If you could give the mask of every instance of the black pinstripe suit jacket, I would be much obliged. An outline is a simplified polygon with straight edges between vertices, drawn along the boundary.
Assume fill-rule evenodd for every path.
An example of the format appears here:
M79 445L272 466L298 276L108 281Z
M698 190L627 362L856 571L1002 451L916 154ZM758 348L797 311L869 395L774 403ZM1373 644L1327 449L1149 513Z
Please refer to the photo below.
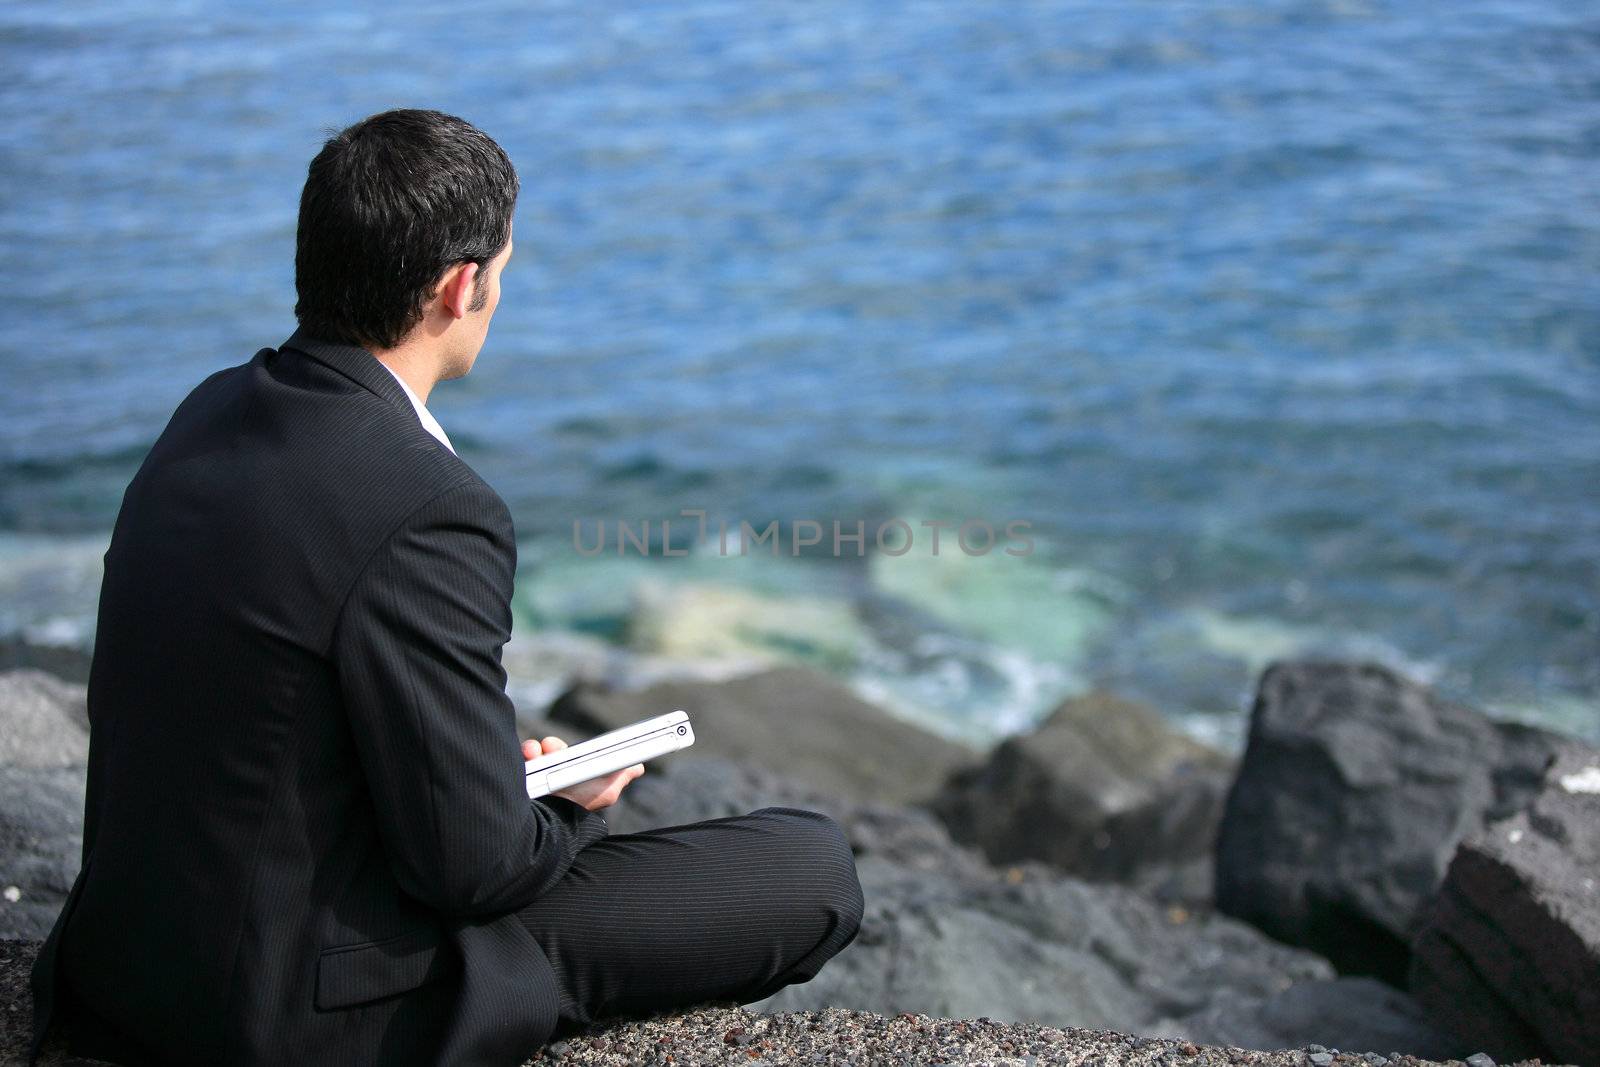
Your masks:
M564 875L578 849L607 833L605 818L561 797L526 798L519 741L500 656L510 630L515 551L511 515L493 489L422 427L399 384L366 350L296 335L206 379L182 402L127 489L107 553L88 694L91 729L82 871L35 967L36 1055L54 1009L71 1027L130 1062L258 1064L516 1064L545 1042L557 1023L558 991L542 950L513 913Z

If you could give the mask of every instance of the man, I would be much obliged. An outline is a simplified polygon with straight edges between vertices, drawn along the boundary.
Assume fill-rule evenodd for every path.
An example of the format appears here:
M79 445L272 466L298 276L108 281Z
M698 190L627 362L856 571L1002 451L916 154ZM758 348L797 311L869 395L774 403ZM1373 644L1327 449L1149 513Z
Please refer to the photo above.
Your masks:
M808 978L856 936L863 906L852 855L837 824L818 813L780 807L633 835L610 835L603 814L642 765L530 802L523 788L522 759L563 746L558 737L519 745L500 656L510 632L515 550L512 520L501 498L458 457L425 406L434 384L470 371L498 303L519 180L500 147L470 124L432 110L379 113L331 138L311 164L301 200L296 262L298 330L282 345L207 378L180 405L127 489L107 554L88 697L91 731L82 870L34 969L36 1058L53 1018L65 1022L70 1051L127 1063L326 1064L518 1064L557 1032L603 1017L726 999L746 1003Z

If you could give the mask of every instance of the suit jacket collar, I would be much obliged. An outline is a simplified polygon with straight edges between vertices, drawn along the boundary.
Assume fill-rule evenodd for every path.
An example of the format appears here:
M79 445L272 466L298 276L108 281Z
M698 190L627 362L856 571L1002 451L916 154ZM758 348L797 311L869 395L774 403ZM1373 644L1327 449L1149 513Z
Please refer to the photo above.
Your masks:
M388 369L368 350L362 347L314 337L298 328L279 348L289 348L305 354L339 372L405 411L414 415L414 409L404 390Z

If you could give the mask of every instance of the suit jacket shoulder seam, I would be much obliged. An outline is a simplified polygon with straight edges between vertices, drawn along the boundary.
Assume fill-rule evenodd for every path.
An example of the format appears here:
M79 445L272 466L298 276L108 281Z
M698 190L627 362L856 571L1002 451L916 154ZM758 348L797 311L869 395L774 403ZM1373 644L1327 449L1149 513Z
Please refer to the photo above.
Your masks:
M345 610L354 591L373 563L399 532L406 528L415 516L444 497L460 489L472 486L477 478L470 470L465 476L425 499L404 514L382 537L378 538L366 556L354 570L349 581L338 597L323 635L323 656L329 655Z

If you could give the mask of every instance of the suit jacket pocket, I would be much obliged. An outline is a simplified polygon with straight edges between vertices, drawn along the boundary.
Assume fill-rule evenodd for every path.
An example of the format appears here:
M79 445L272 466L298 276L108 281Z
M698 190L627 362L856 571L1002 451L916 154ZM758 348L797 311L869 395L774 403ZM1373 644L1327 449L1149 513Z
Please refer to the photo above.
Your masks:
M355 1006L403 993L416 988L440 974L443 962L441 948L442 932L435 928L425 928L377 941L327 948L320 953L314 1003L318 1010L327 1010Z

